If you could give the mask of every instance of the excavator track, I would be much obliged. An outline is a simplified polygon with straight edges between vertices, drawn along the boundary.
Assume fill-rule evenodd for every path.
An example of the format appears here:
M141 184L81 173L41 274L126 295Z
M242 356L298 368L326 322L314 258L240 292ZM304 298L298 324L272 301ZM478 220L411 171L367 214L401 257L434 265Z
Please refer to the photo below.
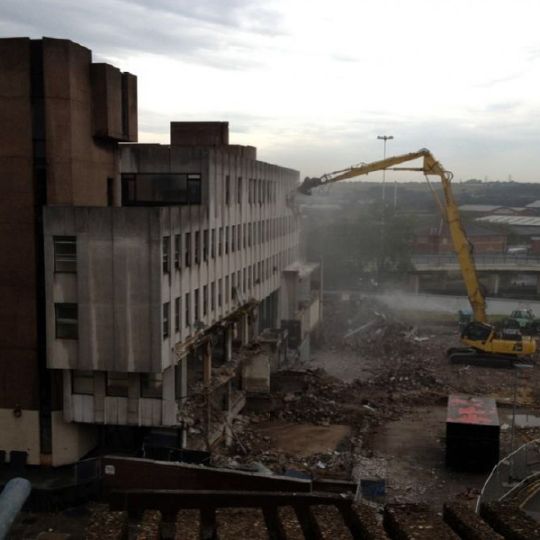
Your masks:
M464 364L477 366L509 369L513 367L514 363L520 361L526 361L525 359L517 356L488 353L472 348L466 347L460 348L450 348L447 352L447 356L451 364Z

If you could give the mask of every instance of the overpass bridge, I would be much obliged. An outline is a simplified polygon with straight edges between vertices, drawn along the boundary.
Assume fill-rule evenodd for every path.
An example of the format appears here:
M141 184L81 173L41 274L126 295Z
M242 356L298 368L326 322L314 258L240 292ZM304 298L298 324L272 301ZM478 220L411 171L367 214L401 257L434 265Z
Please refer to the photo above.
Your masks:
M534 256L522 254L475 254L474 260L481 279L490 294L498 295L503 290L512 290L526 294L540 294L540 256ZM426 284L429 279L436 284L436 288L447 290L446 284L450 281L449 275L460 272L457 256L453 253L447 254L418 254L411 257L413 268L411 275L411 288L416 292L434 287Z

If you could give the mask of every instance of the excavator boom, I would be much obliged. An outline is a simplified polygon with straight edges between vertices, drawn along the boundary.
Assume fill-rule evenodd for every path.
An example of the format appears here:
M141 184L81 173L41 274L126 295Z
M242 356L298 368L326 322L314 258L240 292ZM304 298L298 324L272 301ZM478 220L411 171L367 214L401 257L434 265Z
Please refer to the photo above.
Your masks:
M485 297L482 292L473 257L473 248L466 235L462 225L457 204L454 198L451 187L452 173L445 170L428 149L423 148L416 152L395 156L326 174L318 178L306 178L298 189L301 193L310 194L313 188L360 176L384 169L402 171L420 171L426 176L434 175L440 177L444 196L444 204L435 196L441 210L448 224L455 252L456 252L475 320L481 322L487 322ZM422 158L423 162L421 167L397 167L398 165L419 159Z

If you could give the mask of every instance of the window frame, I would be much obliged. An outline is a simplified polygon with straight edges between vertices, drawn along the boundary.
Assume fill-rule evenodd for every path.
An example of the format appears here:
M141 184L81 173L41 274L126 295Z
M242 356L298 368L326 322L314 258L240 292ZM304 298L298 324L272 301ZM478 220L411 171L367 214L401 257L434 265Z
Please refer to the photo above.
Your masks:
M55 312L55 339L63 339L78 340L78 303L63 302L54 304ZM73 335L68 332L63 332L67 335L60 335L59 328L59 322L61 319L65 322L61 323L71 325L75 327L75 335ZM68 308L75 308L75 319L64 316L62 317L59 316L59 310ZM75 323L67 323L64 321L73 321L74 319Z
M77 237L73 235L54 235L53 238L53 249L54 271L56 273L70 273L72 274L77 273ZM59 261L59 257L61 256L65 257L71 254L64 254L60 255L58 251L58 244L69 244L74 244L74 250L73 259L69 258L63 261ZM72 263L74 267L73 269L59 269L59 262L71 264Z

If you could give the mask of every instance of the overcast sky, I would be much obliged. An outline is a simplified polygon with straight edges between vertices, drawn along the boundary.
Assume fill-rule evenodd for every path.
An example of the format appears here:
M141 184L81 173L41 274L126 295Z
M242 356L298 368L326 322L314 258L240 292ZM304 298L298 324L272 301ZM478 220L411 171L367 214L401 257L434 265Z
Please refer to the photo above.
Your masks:
M540 1L528 0L220 0L0 0L0 35L5 36L55 37L72 39L92 49L96 60L108 61L138 76L139 91L140 141L168 143L169 120L229 120L232 143L257 145L260 159L299 169L303 175L317 175L355 163L381 158L383 149L377 135L390 134L396 138L388 143L388 155L428 148L459 178L540 180Z

